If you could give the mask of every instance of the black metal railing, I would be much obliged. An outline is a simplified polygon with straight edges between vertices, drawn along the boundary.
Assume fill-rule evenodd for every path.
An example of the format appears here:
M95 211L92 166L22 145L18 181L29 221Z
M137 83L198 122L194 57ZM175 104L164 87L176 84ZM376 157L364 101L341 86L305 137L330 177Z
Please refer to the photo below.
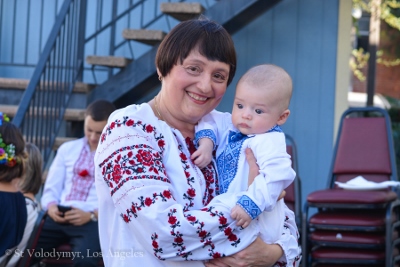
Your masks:
M83 67L86 6L86 0L65 0L61 8L31 79L20 102L19 108L12 122L20 128L24 135L27 142L35 143L41 151L45 163L51 155L53 145L66 111L75 82L81 79Z
M187 2L183 0L130 0L126 2L111 0L99 0L95 1L79 0L65 0L59 8L60 3L56 0L53 11L57 15L54 24L34 70L29 84L24 93L13 121L22 130L27 142L34 142L42 152L45 166L51 155L53 146L64 118L71 95L76 81L82 81L88 83L104 82L118 71L111 68L100 67L95 70L90 66L85 65L84 57L90 54L121 55L134 59L139 57L150 49L150 46L130 42L122 38L122 28L128 28L145 29L155 27L160 24L167 28L167 32L171 27L168 16L160 12L159 6L163 2ZM12 60L5 63L0 58L0 66L4 65L16 67L32 67L32 64L27 61L27 55L38 51L30 51L28 41L26 41L25 52L25 59L20 63L16 60ZM201 0L197 1L207 8L215 4L218 0ZM38 35L43 35L43 21L38 28ZM4 1L0 0L0 13L4 14ZM102 80L96 81L94 72L102 74ZM16 3L13 7L13 17L17 17L17 7ZM41 13L46 2L41 0ZM13 47L17 43L13 33ZM16 31L16 26L14 22L12 32ZM28 8L32 3L28 0ZM138 47L134 45L141 45L146 47ZM30 39L26 35L26 40ZM43 45L39 43L39 48Z

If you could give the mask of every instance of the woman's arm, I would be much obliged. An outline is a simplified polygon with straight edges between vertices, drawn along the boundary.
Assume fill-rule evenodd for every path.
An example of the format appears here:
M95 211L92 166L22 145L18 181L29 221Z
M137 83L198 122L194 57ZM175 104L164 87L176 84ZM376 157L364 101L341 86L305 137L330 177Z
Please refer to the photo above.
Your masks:
M283 254L283 250L279 245L275 244L267 244L262 241L261 238L257 238L256 240L245 249L231 256L211 260L205 263L205 266L210 267L232 267L255 266L262 266L269 267L274 265Z

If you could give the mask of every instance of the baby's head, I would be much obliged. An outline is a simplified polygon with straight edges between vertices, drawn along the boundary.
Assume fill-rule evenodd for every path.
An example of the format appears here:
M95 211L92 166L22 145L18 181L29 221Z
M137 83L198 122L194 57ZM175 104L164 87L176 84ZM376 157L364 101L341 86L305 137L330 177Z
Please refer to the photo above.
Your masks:
M288 109L292 93L292 80L288 73L283 69L275 65L269 64L262 64L254 67L250 69L242 76L237 85L232 114L232 122L237 129L244 134L260 134L266 132L276 125L281 125L285 123L290 113Z

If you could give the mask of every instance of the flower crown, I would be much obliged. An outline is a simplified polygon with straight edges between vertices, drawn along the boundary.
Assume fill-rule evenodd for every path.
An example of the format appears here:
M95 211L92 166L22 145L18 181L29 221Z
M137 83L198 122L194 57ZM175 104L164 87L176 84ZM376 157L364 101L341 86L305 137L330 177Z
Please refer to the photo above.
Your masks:
M12 167L16 165L17 161L15 157L15 145L11 144L6 145L3 140L1 134L0 135L0 165L6 165L10 167ZM0 112L0 126L2 125L3 121L8 122L9 122L9 119L7 115Z

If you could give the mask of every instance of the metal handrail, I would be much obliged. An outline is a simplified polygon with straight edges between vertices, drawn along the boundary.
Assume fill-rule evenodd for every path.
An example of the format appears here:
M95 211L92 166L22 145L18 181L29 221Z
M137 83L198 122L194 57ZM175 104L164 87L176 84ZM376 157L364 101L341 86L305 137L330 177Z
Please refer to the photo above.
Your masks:
M51 155L53 145L61 124L71 96L72 90L76 81L81 80L82 76L84 58L84 46L86 7L86 0L65 0L60 10L54 25L27 88L24 93L20 102L17 112L12 121L15 125L19 127L24 135L27 142L35 143L41 151L45 164Z

